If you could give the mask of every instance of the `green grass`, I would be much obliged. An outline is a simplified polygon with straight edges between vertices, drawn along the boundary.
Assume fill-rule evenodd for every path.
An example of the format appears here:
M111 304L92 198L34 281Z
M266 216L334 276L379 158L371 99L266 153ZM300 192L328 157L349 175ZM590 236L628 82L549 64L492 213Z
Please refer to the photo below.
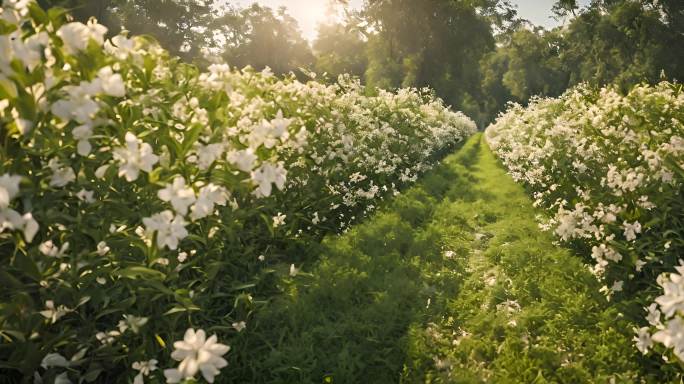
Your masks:
M232 382L271 383L508 383L657 382L657 378L648 376L631 342L631 325L598 291L599 285L578 258L554 243L551 236L537 229L536 212L524 191L507 176L478 134L410 189L387 204L383 209L342 236L328 237L315 251L316 261L304 272L280 282L281 295L255 314L231 358ZM508 311L503 307L507 300L518 302L520 309Z

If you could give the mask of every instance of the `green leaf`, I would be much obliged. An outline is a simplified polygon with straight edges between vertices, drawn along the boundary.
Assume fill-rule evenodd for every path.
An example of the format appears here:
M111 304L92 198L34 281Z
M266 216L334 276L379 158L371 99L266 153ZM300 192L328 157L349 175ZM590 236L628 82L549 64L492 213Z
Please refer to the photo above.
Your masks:
M17 26L4 20L0 19L0 35L6 35L11 33L17 30Z
M28 277L35 281L40 281L42 278L41 274L37 266L30 257L22 253L17 253L14 260L14 266L24 273Z
M163 315L168 315L176 313L191 311L199 311L200 309L201 308L195 306L183 307L176 306L169 310L164 313Z
M47 24L51 21L50 20L47 13L35 2L30 2L28 5L29 13L32 18L42 24Z
M141 278L149 278L161 280L165 280L166 276L163 272L149 268L144 267L140 266L135 266L131 267L125 268L116 272L117 275L121 277L133 279L140 277Z

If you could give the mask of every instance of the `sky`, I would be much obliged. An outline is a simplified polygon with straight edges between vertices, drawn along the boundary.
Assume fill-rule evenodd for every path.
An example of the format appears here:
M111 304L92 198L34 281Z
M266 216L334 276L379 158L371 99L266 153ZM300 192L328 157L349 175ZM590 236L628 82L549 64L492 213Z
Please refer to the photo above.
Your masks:
M257 2L263 5L276 9L282 6L288 7L288 13L293 16L297 20L304 35L308 40L313 40L316 36L316 26L323 20L325 20L327 0L228 0L227 3L243 7L251 4ZM560 25L563 22L556 20L551 17L551 9L555 1L553 0L512 0L512 3L518 6L519 16L529 20L534 24L550 28ZM349 0L350 6L359 8L363 4L363 0ZM580 0L579 3L583 4L587 4L590 0Z

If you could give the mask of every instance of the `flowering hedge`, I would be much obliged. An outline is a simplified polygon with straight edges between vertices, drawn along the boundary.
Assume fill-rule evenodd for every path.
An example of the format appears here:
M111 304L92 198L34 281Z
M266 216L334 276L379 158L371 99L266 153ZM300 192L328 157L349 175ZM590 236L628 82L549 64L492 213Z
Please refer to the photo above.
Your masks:
M92 20L86 24L68 21L60 9L43 10L28 0L3 0L0 14L0 280L0 375L13 379L34 377L38 382L121 380L140 383L147 379L175 382L202 377L211 383L225 365L231 339L248 326L255 299L249 290L258 276L271 272L274 265L291 265L284 251L302 241L313 241L328 232L341 230L376 206L379 200L415 179L444 152L475 131L474 123L461 114L450 111L427 91L408 89L369 96L357 82L343 77L336 86L278 78L266 71L234 70L217 63L204 72L176 60L149 39L120 35L106 41L106 28Z
M635 344L645 355L652 347L672 362L671 351L679 360L684 361L684 269L677 267L678 273L669 273L684 251L684 93L681 85L664 82L654 86L637 86L625 96L610 88L595 90L582 86L568 91L558 99L536 99L526 108L516 104L487 129L486 135L489 143L515 179L525 184L533 194L536 205L550 210L553 217L541 225L552 230L563 241L573 243L585 251L595 275L607 283L602 289L608 298L638 300L643 304L655 298L655 302L647 306L648 318L640 321L646 326L636 330Z

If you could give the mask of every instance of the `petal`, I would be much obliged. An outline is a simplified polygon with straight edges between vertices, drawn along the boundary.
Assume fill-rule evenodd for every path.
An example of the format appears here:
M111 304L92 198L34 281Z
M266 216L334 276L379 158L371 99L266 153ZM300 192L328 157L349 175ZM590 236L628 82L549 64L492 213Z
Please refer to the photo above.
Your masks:
M182 378L181 372L177 370L179 369L165 369L163 373L166 378L166 382L169 383L175 384L180 382Z
M215 355L221 356L225 354L230 350L230 346L222 344L213 344L215 345L211 345L208 349Z
M200 367L202 375L208 383L213 383L214 381L215 376L219 374L220 372L216 367L210 364L205 364Z

